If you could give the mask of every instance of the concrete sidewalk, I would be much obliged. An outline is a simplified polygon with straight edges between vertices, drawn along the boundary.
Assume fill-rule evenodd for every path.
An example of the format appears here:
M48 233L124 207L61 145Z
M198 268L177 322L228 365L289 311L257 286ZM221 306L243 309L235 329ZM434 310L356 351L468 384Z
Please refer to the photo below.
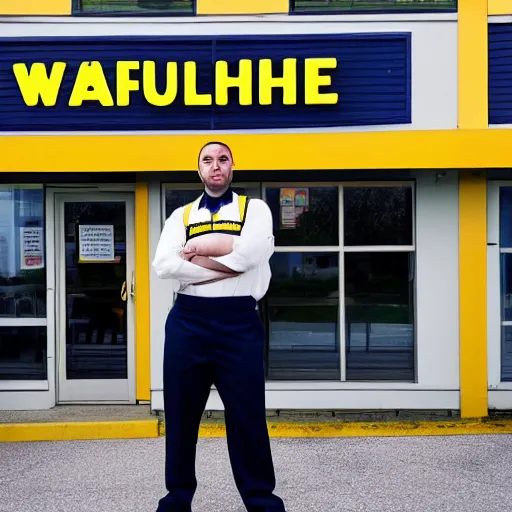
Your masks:
M510 510L512 498L510 454L512 450L512 435L493 436L457 436L439 437L320 439L273 439L272 444L278 482L277 492L285 500L288 512L502 512ZM9 443L0 445L0 512L154 512L159 498L164 494L164 438L159 439L25 443ZM193 512L241 512L245 511L235 487L229 464L225 439L200 439L197 464L199 486L194 505Z
M52 409L35 411L0 411L0 424L13 423L51 423L95 421L137 421L162 418L163 413L153 414L149 405L58 405ZM374 411L354 411L280 410L267 410L267 418L273 422L329 423L343 421L355 422L426 421L451 421L459 419L458 411L396 411L392 410ZM223 411L207 411L203 416L203 423L221 423L223 419Z
M84 422L119 421L140 421L152 419L156 421L157 417L151 414L150 405L59 405L51 409L35 411L0 411L0 424L49 423Z

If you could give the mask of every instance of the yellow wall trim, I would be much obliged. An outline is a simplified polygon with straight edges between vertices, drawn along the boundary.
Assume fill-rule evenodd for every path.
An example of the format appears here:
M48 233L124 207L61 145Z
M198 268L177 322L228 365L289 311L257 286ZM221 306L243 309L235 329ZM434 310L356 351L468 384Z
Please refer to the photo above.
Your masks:
M148 185L144 183L137 183L135 198L135 307L136 351L136 400L150 400L150 315L149 236L149 198Z
M238 170L359 169L428 168L512 168L512 154L510 150L511 130L503 129L465 130L339 133L281 134L124 135L56 136L0 136L0 172L91 172L150 171L197 171L197 152L204 143L212 139L219 139L231 145Z
M507 15L512 14L512 0L488 0L488 15Z
M460 364L461 414L463 418L488 416L487 342L487 287L486 283L487 229L487 183L485 172L477 176L471 171L461 171L459 183L459 259L460 321Z
M59 15L70 15L72 11L72 0L0 0L0 16L7 15L17 15L21 16L26 15L46 15L50 16Z
M488 127L488 33L487 0L463 0L458 3L458 68L459 76L458 99L459 112L458 127L466 129L476 129Z
M197 0L197 15L241 15L262 14L289 13L289 0L201 0Z

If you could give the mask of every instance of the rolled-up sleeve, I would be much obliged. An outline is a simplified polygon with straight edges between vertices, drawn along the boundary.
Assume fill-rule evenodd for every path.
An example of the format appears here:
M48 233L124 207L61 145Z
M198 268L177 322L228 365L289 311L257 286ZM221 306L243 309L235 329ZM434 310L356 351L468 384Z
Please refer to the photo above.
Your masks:
M183 259L180 255L186 241L186 232L183 220L183 208L179 208L173 212L166 221L163 229L160 238L153 262L153 267L158 277L162 279L174 279L184 286L196 284L224 276L225 274L201 267Z
M211 258L236 272L245 272L261 264L271 256L274 250L273 222L271 213L269 208L265 202L259 199L251 199L248 208L245 223L240 236L234 237L233 249L231 253L227 255L219 257Z

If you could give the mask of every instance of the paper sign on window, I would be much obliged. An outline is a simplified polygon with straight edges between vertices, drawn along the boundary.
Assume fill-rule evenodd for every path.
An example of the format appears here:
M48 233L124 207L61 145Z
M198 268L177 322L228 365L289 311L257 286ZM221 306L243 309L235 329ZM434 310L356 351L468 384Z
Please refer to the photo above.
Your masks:
M79 225L79 262L111 262L115 261L114 250L114 225Z
M294 229L297 225L298 219L303 213L308 211L309 205L309 189L305 188L282 188L280 191L280 219L281 229Z
M295 189L291 188L280 188L280 219L281 229L291 229L295 228L296 224L295 205Z
M44 268L44 243L43 228L39 227L22 227L20 230L20 244L21 264L20 268L23 270L31 270Z

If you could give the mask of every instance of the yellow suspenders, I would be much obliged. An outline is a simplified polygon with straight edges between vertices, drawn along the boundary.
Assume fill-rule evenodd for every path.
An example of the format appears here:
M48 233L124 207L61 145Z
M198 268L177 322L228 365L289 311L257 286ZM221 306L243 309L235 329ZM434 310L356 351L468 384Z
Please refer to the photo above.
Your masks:
M185 206L183 218L184 226L187 228L189 226L189 222L191 210L193 206L193 203L190 203Z
M238 196L239 209L240 213L240 221L243 225L245 222L247 211L247 210L249 199L247 196L241 196Z
M242 228L245 221L249 199L247 196L240 195L238 198L240 217L240 223ZM185 206L183 220L185 228L188 228L190 224L190 214L194 203L190 203ZM227 224L229 224L229 221L223 221ZM221 220L216 222L222 222Z

